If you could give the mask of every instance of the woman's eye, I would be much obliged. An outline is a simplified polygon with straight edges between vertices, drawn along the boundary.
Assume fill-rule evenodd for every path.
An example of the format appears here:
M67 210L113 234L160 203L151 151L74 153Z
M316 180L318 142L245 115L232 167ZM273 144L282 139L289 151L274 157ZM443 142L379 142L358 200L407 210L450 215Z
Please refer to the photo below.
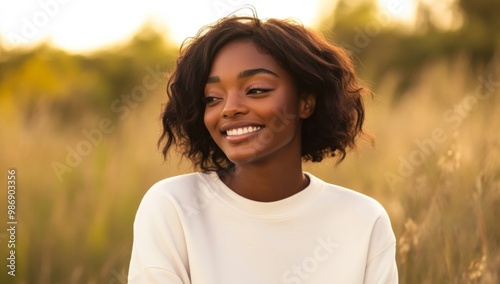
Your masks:
M207 96L209 97L205 97L205 102L207 105L211 105L215 103L220 99L216 97Z
M261 94L271 91L271 89L255 88L253 88L248 91L248 94Z

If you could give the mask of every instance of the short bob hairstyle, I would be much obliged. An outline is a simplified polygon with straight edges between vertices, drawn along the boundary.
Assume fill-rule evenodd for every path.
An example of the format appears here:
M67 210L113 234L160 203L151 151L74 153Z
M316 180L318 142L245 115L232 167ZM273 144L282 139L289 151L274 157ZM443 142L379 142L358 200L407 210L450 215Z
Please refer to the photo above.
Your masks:
M364 93L372 94L368 89L361 87L351 59L343 49L328 42L320 35L306 28L301 24L291 20L270 19L262 21L255 16L229 16L203 29L193 38L182 45L175 69L168 82L167 90L168 100L161 116L163 131L158 142L165 159L170 148L174 145L199 168L204 172L228 170L234 165L215 143L204 124L204 115L206 104L204 97L204 89L214 59L218 51L229 42L241 40L250 40L264 53L272 56L282 68L290 74L300 94L313 94L317 100L314 113L302 122L301 136L301 155L304 161L320 162L326 156L337 157L339 162L343 160L348 150L355 149L358 136L368 136L363 132L364 110L362 98Z

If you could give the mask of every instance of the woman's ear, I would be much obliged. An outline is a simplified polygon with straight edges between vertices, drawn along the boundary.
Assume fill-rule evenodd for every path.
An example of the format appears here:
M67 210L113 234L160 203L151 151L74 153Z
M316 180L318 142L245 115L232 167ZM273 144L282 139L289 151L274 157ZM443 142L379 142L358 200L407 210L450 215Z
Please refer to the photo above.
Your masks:
M303 119L310 117L313 113L315 109L316 101L316 96L313 94L303 94L300 96L299 109L299 117Z

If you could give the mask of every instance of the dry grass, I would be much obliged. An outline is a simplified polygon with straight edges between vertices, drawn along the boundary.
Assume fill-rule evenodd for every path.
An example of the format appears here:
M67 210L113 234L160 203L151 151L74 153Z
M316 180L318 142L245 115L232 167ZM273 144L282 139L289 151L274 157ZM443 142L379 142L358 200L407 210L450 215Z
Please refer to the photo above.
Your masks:
M398 242L398 261L401 283L498 283L500 279L500 228L498 224L500 213L500 85L497 83L489 97L476 103L463 117L459 126L455 120L444 119L443 115L458 105L481 84L477 76L492 77L494 82L500 82L500 73L492 67L499 66L500 61L477 73L469 71L467 60L457 59L455 63L436 63L425 70L415 85L398 104L391 104L396 76L387 78L374 101L369 104L368 126L377 136L376 148L363 146L357 155L349 157L335 170L331 160L318 165L305 165L307 170L328 181L349 187L375 197L385 206L391 217ZM176 159L163 165L155 144L159 133L158 113L164 96L160 87L123 121L117 121L115 131L104 138L81 163L59 181L51 165L53 161L64 162L67 146L75 147L84 138L80 130L94 128L102 117L90 116L61 130L54 125L51 114L43 110L27 125L19 107L6 98L1 103L1 125L0 148L2 169L14 167L18 172L18 268L17 283L125 283L132 239L132 225L135 211L144 192L157 180L189 170L185 163L179 165ZM388 172L399 175L400 158L409 159L414 151L421 151L414 140L430 139L436 127L443 131L440 141L419 163L413 165L413 171L391 185L386 176ZM10 280L4 272L0 277L0 282L8 284ZM2 205L6 202L2 194Z

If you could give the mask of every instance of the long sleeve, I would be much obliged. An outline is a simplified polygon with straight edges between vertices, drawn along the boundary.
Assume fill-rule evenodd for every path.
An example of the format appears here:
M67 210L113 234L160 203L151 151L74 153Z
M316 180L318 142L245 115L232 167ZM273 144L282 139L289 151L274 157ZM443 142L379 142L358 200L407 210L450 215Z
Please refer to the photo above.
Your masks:
M153 187L145 196L142 201L137 212L134 224L134 237L131 260L129 270L129 283L157 283L188 284L190 283L186 245L180 220L176 210L167 196L163 194L160 190Z
M373 229L370 243L370 247L365 274L364 284L373 284L377 283L384 284L394 284L398 283L398 273L395 258L395 254L396 250L394 233L393 233L389 218L385 212L381 215L375 223Z

